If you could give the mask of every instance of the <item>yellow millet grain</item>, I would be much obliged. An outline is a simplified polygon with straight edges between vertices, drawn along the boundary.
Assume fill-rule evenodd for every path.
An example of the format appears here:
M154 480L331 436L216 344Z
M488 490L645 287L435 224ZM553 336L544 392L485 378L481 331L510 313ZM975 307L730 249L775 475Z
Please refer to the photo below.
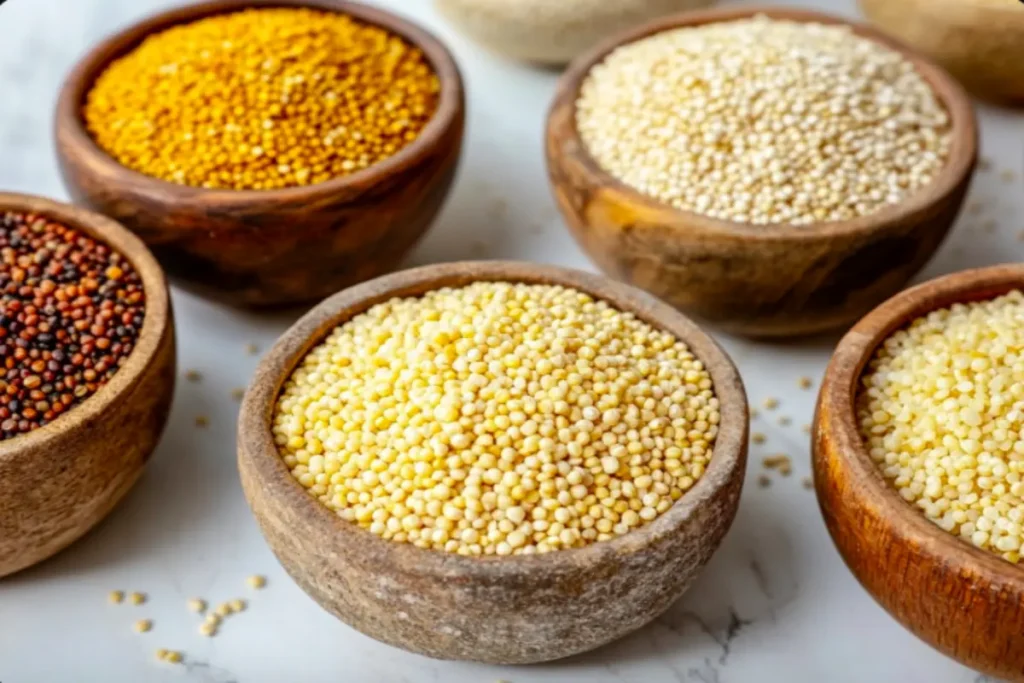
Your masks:
M997 553L1012 563L1020 562L1024 519L1024 341L1024 295L1015 291L991 300L954 305L923 316L885 340L866 369L857 403L861 430L872 457L888 481L905 500L919 508L932 522L978 547Z
M857 35L845 27L757 18L669 30L618 48L592 70L584 81L577 103L576 124L584 142L600 166L626 184L675 207L713 217L751 224L804 224L845 220L872 213L902 200L930 182L944 164L951 144L949 114L911 62L895 51Z
M155 33L127 55L112 62L91 87L83 110L87 128L99 145L120 163L141 173L176 183L207 188L271 189L314 184L363 169L391 156L415 139L437 109L440 82L422 52L396 35L341 14L302 8L261 8L214 16Z
M720 416L709 373L682 341L577 290L555 286L487 282L432 291L417 299L392 299L338 327L306 357L283 388L273 419L273 434L287 467L310 493L342 517L386 539L468 556L530 554L580 547L627 533L664 513L702 476L711 458Z

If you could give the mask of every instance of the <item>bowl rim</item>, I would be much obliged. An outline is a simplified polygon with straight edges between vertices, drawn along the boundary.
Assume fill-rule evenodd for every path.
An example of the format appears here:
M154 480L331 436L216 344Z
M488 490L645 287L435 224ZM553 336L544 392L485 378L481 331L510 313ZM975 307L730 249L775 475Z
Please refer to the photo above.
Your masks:
M80 428L101 418L111 407L125 400L138 385L139 378L150 366L158 351L171 323L172 314L169 291L165 277L156 260L141 240L117 222L104 216L78 207L39 196L14 193L0 193L0 212L34 213L78 231L108 246L126 258L139 275L143 288L146 304L143 324L131 353L111 379L83 401L37 429L0 441L0 460L16 456L21 453L37 453L58 445L59 441Z
M556 96L548 112L546 134L549 140L560 138L558 155L573 157L587 184L609 194L613 203L640 206L645 213L644 223L748 241L809 240L882 232L887 226L908 223L915 217L926 216L937 202L954 194L964 178L970 176L976 163L979 133L972 102L963 87L935 62L868 25L818 11L766 5L759 6L713 8L678 13L629 29L607 39L575 59L559 79ZM854 219L797 225L786 223L759 225L715 218L671 206L628 185L603 169L589 152L578 131L576 123L577 102L583 82L591 70L618 48L668 30L751 18L760 15L773 19L846 26L856 34L899 52L912 63L946 108L950 117L952 146L946 163L932 181L898 203ZM551 147L549 143L548 164L553 165Z
M856 396L864 370L884 340L919 317L954 304L991 299L1015 289L1024 289L1024 264L1004 264L960 271L930 280L901 292L880 305L854 325L838 344L827 368L820 403L830 406L824 423L815 425L815 431L826 430L834 441L830 459L839 460L855 490L861 491L868 508L898 530L901 540L916 547L919 553L937 563L958 565L982 572L994 587L1010 587L1019 594L1024 594L1024 564L1014 565L992 552L980 549L937 526L901 497L884 478L878 467L872 460L858 429L856 417ZM815 448L815 459L822 457Z
M271 495L293 523L302 519L304 529L312 538L330 538L341 546L366 548L378 560L411 573L445 579L460 577L499 581L524 577L542 567L549 571L569 571L634 554L672 535L736 478L741 486L745 467L749 418L745 391L739 373L725 351L690 319L648 293L604 277L567 268L512 261L467 261L429 265L393 273L353 286L326 299L295 323L263 357L250 383L240 411L237 443L240 469L253 471L257 485L272 488ZM310 349L319 344L334 327L376 304L398 296L414 296L443 287L457 287L480 281L498 281L553 284L576 288L671 333L683 341L710 372L720 404L721 418L711 461L701 478L671 508L653 521L611 540L540 555L468 557L386 540L342 518L311 496L292 476L275 446L269 423L282 386Z
M355 192L381 183L413 167L440 145L447 132L459 123L464 107L464 89L460 71L450 50L429 31L413 21L380 8L346 0L206 0L149 15L123 28L99 42L77 61L61 86L54 117L59 149L62 137L74 150L72 156L81 156L79 164L90 166L109 186L130 186L134 195L184 205L201 201L213 211L230 212L240 207L295 202L304 203ZM175 183L148 175L125 166L100 147L86 128L82 114L82 106L95 80L113 61L125 55L154 33L211 16L262 8L306 8L342 14L393 33L421 50L439 79L441 89L437 110L414 140L391 156L364 169L316 184L267 190L207 188Z

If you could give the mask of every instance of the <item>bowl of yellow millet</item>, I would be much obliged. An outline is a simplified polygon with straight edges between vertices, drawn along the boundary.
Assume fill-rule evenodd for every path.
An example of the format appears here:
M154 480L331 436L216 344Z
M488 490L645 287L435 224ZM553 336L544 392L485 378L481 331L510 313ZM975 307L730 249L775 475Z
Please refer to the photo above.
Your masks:
M814 425L813 461L817 494L828 530L845 562L867 591L896 619L929 644L962 663L1001 680L1020 680L1024 669L1024 547L1024 359L1024 267L1013 264L964 271L931 280L894 296L859 321L836 347L820 391Z
M464 96L460 72L446 47L421 27L386 11L342 0L217 0L170 10L141 21L100 43L81 59L67 78L57 105L55 124L57 154L65 185L75 200L123 223L148 243L174 280L213 298L243 306L276 306L312 301L394 268L431 224L448 193L459 160L464 121Z
M744 389L733 363L716 343L683 315L650 295L600 276L551 266L493 261L441 264L398 272L345 290L321 303L285 333L260 364L241 407L238 430L238 463L245 495L274 553L301 588L335 616L375 639L430 657L510 664L547 661L589 650L638 629L668 609L686 590L715 551L735 516L745 471L748 415Z

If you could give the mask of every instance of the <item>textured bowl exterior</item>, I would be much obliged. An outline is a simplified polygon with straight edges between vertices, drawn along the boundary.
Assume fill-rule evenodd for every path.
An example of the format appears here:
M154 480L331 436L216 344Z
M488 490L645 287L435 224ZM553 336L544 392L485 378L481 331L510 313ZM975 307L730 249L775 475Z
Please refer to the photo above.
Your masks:
M549 0L434 0L438 11L465 35L480 45L498 54L517 61L556 66L565 64L602 40L626 27L634 26L666 15L689 9L698 9L714 4L715 0L588 0L560 3Z
M448 50L425 30L378 9L341 0L214 0L158 14L101 43L78 64L67 80L58 103L55 124L57 155L64 183L73 199L124 224L149 245L170 275L184 286L211 298L242 306L277 306L312 301L395 268L431 225L448 194L459 162L464 125L464 97L460 73ZM81 105L96 77L109 62L136 46L145 36L174 25L246 7L283 5L312 7L346 13L395 32L422 48L443 83L438 110L416 140L393 156L363 171L312 186L263 191L210 190L173 184L126 169L98 147L82 124Z
M846 23L827 15L791 9L743 8L686 13L666 18L612 39L573 62L561 81L549 116L546 139L547 166L556 202L576 241L605 273L651 292L698 319L736 333L764 338L814 334L848 325L906 284L931 258L954 223L965 197L977 157L977 128L970 99L945 72L871 30L854 24L855 32L904 51L936 91L952 115L954 143L948 163L932 183L898 205L852 221L802 226L781 225L761 226L734 223L674 209L623 184L601 169L586 149L575 127L576 103L579 88L590 68L617 46L672 28L739 19L760 13L776 18L827 23Z
M812 439L812 454L817 496L829 532L844 561L866 590L899 622L930 645L967 666L1003 680L1024 683L1024 566L1015 566L940 529L898 495L885 480L869 455L858 430L854 400L861 373L881 341L914 318L957 302L990 298L1024 286L1024 266L1012 265L965 271L924 283L895 296L856 324L839 344L827 370L818 400Z
M404 649L437 658L509 664L553 660L595 648L639 628L666 610L687 588L714 552L734 518L745 470L748 417L744 390L734 367L718 346L683 316L640 291L595 276L552 267L504 262L476 262L432 266L406 271L359 285L328 299L296 324L264 358L244 401L239 423L238 458L243 489L263 532L278 559L303 590L334 615L369 636ZM441 286L459 286L480 280L558 283L586 291L678 335L707 364L722 404L721 428L709 468L699 482L668 511L648 525L614 540L544 555L501 558L469 558L386 541L336 516L294 481L277 452L269 429L274 403L285 380L307 351L337 324L391 296L414 296Z
M899 39L943 66L973 91L985 97L1015 102L1024 101L1024 58L1021 53L1024 42L1024 7L1012 1L1002 3L959 0L858 0L862 13L878 28Z
M46 559L71 544L104 518L134 485L159 440L168 417L175 381L175 346L173 318L167 287L158 265L139 240L110 220L69 206L32 197L0 194L0 208L39 212L113 246L130 261L142 277L147 299L143 330L126 364L94 395L40 429L0 442L0 578Z

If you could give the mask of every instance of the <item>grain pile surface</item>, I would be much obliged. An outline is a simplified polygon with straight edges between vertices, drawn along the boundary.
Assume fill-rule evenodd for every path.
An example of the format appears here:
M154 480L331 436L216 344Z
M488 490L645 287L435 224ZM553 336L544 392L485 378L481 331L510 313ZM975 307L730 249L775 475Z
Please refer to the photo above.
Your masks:
M675 207L717 218L752 224L805 224L844 220L866 215L901 201L929 183L941 169L950 151L950 120L947 111L913 64L895 51L857 35L845 27L757 18L669 30L618 48L592 69L583 83L577 103L577 127L587 148L602 168L629 186Z
M388 31L340 14L301 8L263 8L213 16L158 32L104 70L88 94L83 117L96 142L121 164L145 174L176 183L210 188L271 189L314 184L361 170L391 156L416 139L437 108L441 84L421 50Z
M858 402L858 418L871 456L893 487L938 526L1013 563L1020 562L1024 519L1024 295L1018 290L992 300L960 304L928 314L887 338L866 369Z
M710 460L720 417L709 373L680 340L577 290L554 286L483 282L456 289L438 289L415 299L392 299L339 326L304 359L283 388L273 419L274 439L294 477L327 507L381 537L422 547L474 556L542 553L607 540L656 519L700 479Z
M132 352L145 319L145 297L141 278L125 257L106 245L74 229L33 213L0 212L0 441L42 427L91 396L113 377Z

